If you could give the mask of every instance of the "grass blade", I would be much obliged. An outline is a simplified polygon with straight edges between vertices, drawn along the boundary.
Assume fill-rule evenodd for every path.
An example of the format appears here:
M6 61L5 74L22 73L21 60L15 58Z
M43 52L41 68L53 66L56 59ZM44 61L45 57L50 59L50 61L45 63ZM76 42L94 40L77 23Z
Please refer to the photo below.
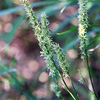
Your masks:
M10 14L18 12L24 9L24 7L22 5L21 7L17 7L11 8L1 11L0 12L0 17ZM32 7L37 7L49 4L55 3L55 1L49 1L51 2L47 1L43 1L45 2L40 2L33 4L32 3Z
M61 23L58 28L53 32L56 33L59 31L66 25L74 18L77 16L77 13L76 13L72 15Z
M61 9L60 13L63 13L66 7L70 5L71 4L77 0L74 0L72 1Z
M15 22L13 26L14 26L11 32L9 33L8 34L6 38L6 42L10 42L14 36L18 28L21 24L26 14L24 14L18 18Z
M76 31L78 31L78 28L73 28L75 29L68 30L60 33L60 35L65 34ZM94 25L89 25L88 28L90 28L100 26L100 24L92 24Z
M0 68L0 75L4 75L12 72L16 72L17 70L15 68L11 68L3 69L5 68Z
M97 39L100 37L100 33L98 33L90 42L79 54L74 58L76 58L84 51Z

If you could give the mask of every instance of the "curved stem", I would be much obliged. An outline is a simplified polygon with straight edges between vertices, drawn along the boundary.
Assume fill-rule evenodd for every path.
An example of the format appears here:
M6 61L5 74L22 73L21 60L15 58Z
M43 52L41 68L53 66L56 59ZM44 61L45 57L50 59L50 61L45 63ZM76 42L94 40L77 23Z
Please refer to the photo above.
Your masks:
M55 80L57 85L58 85L58 81L56 76L55 75ZM63 96L61 92L61 95L60 95L62 99L62 100L66 100ZM59 89L60 91L60 88Z
M89 88L85 80L85 79L82 74L80 70L78 69L77 69L83 80L87 89L88 89L88 91L92 93L93 94L94 94Z
M64 80L60 72L58 72L60 77L61 77L61 78L63 82L66 87L67 90L74 100L76 100L76 99L69 89ZM59 71L58 69L57 71Z
M86 59L87 67L90 80L94 94L97 100L99 100L95 90L94 88L92 79L90 70L89 66L88 59L87 51L85 49Z
M51 59L58 73L64 84L66 88L66 89L74 100L76 100L75 96L74 96L68 87L61 74L55 63L54 59L52 57ZM48 48L47 50L48 54L49 54ZM47 49L46 45L45 46Z
M51 59L54 63L54 65L58 73L64 84L66 88L66 89L72 97L74 100L76 100L76 99L69 89L68 87L61 74L55 63L53 59L51 57Z
M73 83L71 77L69 73L69 78L73 88L75 92L75 94L77 98L77 100L80 100L77 93Z

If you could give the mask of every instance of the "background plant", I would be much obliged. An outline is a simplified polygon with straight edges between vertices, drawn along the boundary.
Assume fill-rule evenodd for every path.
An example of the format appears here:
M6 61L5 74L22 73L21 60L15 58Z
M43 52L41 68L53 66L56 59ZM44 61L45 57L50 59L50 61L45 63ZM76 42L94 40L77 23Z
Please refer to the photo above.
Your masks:
M68 9L71 11L71 7L70 9L69 6L74 7L78 8L77 1L66 1L66 3L64 2L65 5L62 5L61 9L60 7L59 9L59 4L63 2L62 0L61 2L57 0L58 1L53 2L53 1L39 2L39 4L34 5L35 3L33 5L35 6L35 10L37 10L37 14L38 18L40 16L41 12L43 12L45 11L51 24L53 21L54 23L53 19L58 20L58 23L56 22L51 25L59 25L57 29L56 27L55 30L51 28L51 35L53 38L53 40L60 43L61 47L64 47L63 50L64 51L68 50L67 51L67 61L70 62L70 67L69 69L72 74L71 76L74 81L75 85L75 87L77 90L79 95L88 100L90 96L90 100L93 99L93 96L88 89L83 87L84 83L84 80L83 82L83 86L82 84L78 84L77 80L81 79L80 73L79 75L78 73L78 77L76 77L78 72L75 70L79 68L82 74L87 81L88 77L85 72L86 72L85 67L86 66L81 64L83 63L79 58L75 59L74 60L70 54L70 52L75 54L75 52L79 51L78 48L78 44L77 46L75 45L77 42L78 41L77 36L77 26L75 26L72 22L74 22L76 17L77 17L77 14L76 13L72 13L72 15L68 15L71 17L69 17L66 19L60 20L62 19L57 19L53 16L58 14L63 10L64 12L61 14L63 15L65 14L63 13L67 11L68 14ZM30 40L29 34L31 29L28 28L29 24L28 25L28 20L24 20L25 16L25 14L24 14L20 17L19 13L14 14L18 16L15 17L19 19L17 20L13 19L11 22L13 21L13 28L11 32L9 32L6 34L1 35L1 40L6 40L8 44L6 46L5 43L6 42L1 42L4 48L0 49L3 51L7 46L8 45L12 43L12 45L5 51L6 53L5 58L4 55L4 51L1 55L3 59L1 63L3 67L4 66L10 67L13 66L18 66L16 67L19 71L18 63L19 65L19 61L22 62L23 62L23 58L22 58L19 60L18 56L16 55L22 55L17 53L13 55L11 55L11 51L7 51L8 49L11 50L11 46L12 48L14 45L13 41L16 43L14 44L20 45L25 47L25 44L27 48L36 46L33 44L37 42L32 42L32 40ZM90 55L91 68L93 80L94 78L96 81L92 81L95 83L97 80L98 84L99 84L99 75L97 71L99 71L97 69L99 65L99 41L100 43L99 38L100 34L95 34L99 32L99 1L97 0L93 0L95 1L89 1L88 10L90 18L89 17L90 26L88 27L88 31L87 35L89 36L91 41L89 43L87 50L92 51L93 51L92 55ZM38 78L32 82L34 82L34 83L30 85L30 81L28 81L29 79L21 77L21 76L19 73L19 72L13 73L13 70L12 71L13 75L9 75L12 76L11 78L7 76L10 76L7 74L5 72L6 76L2 76L2 77L13 81L10 81L12 88L11 90L15 89L18 94L19 99L20 98L24 95L25 96L30 100L34 98L37 99L38 97L39 96L36 97L32 95L33 90L37 90L39 89L33 87L39 86L37 84L39 80L38 79L40 78L37 74ZM3 10L5 11L0 12L0 16L12 13L14 13L22 9L23 9L23 7L19 7L12 9L14 8ZM8 5L7 1L5 0L6 1L1 3L5 4L7 3L7 6L3 6L5 9L5 7L12 7L14 2L15 3L18 4L18 2L12 1L8 1L12 4ZM26 26L22 28L24 28L25 31L21 32L18 34L18 28L21 24ZM42 8L41 11L39 6L38 9L36 9L37 6L45 5L46 3L47 7L46 6L42 6L43 10ZM36 51L35 50L31 48L30 55L31 55L33 51L34 51L36 55ZM45 83L48 83L48 87L49 87L49 83L51 83L52 78L50 78L50 80ZM60 35L52 34L53 33L57 33L58 31ZM29 53L25 51L24 51L26 55L27 53L29 58L29 54ZM5 96L4 96L1 98L10 98ZM64 97L70 100L70 97ZM54 13L52 13L51 8L53 9ZM38 61L39 61L37 56L37 58L34 59ZM92 35L90 34L94 34L96 35L95 37ZM21 41L25 41L23 45ZM22 46L20 50L22 50L23 52L23 48ZM28 59L26 60L24 59L24 63L26 61L28 61ZM32 85L33 89L29 89ZM74 19L74 21L71 22L71 20ZM90 93L90 94L88 98L88 93ZM38 15L38 10L40 10L39 13ZM1 23L3 23L2 20L1 18ZM12 38L16 38L13 40L12 41ZM18 49L20 47L19 46L16 48ZM14 60L13 59L13 58L17 60L16 61ZM6 61L7 58L9 62ZM80 85L82 87L79 89ZM57 99L57 97L53 97L56 99ZM47 5L47 2L48 2L49 5ZM68 24L67 28L65 25L67 25ZM62 40L64 40L65 39L64 43ZM68 6L66 6L66 4L67 3ZM24 58L28 58L26 56ZM11 74L9 72L9 71L7 73ZM62 88L62 92L63 94L63 90ZM19 34L23 33L22 35ZM33 56L31 59L34 58ZM78 90L83 89L80 91ZM5 90L4 92L1 93L5 93ZM73 90L72 93L74 94ZM9 93L6 94L10 94L10 91ZM22 23L26 22L25 23L25 24ZM15 40L18 42L16 42L14 40ZM37 55L39 53L38 51ZM7 68L6 72L8 70ZM95 70L95 71L93 70L94 68ZM95 88L97 87L95 86L94 86ZM77 13L77 8L76 11ZM6 21L5 19L4 22ZM23 70L25 69L24 67ZM27 87L28 85L28 88L25 87ZM9 97L12 98L14 97ZM95 6L96 4L96 8ZM91 13L92 11L92 15ZM61 25L60 23L61 21ZM16 32L17 30L17 34ZM73 40L72 38L73 36ZM20 40L20 44L19 42ZM82 92L82 96L81 94Z

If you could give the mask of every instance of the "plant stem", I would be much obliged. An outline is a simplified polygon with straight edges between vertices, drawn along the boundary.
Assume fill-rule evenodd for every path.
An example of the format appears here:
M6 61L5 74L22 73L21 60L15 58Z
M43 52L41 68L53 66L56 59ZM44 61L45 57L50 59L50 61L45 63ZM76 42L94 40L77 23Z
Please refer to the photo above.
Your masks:
M63 82L66 87L67 90L74 100L76 100L76 99L69 89L68 87L61 74L55 63L53 59L51 57L51 59L54 63L54 65L59 75Z
M76 96L77 98L77 100L80 100L77 93L73 83L71 77L69 73L69 78L73 88Z
M92 79L90 70L89 66L88 59L87 51L85 49L86 59L87 67L90 80L94 94L97 100L99 100L96 93L94 88Z
M82 74L80 70L78 69L79 72L84 82L86 87L88 90L89 91L93 94L94 94L89 88L85 80L85 79Z
M58 73L64 84L66 88L66 89L72 97L74 100L76 100L75 96L73 95L68 87L61 74L55 63L54 59L52 58L51 57L52 63L53 61L54 66L56 69ZM46 48L49 55L49 50L48 50L46 45L45 46Z
M55 75L55 80L57 85L58 85L58 81L56 76ZM66 100L63 96L61 92L61 94L62 100ZM59 89L60 91L60 88Z

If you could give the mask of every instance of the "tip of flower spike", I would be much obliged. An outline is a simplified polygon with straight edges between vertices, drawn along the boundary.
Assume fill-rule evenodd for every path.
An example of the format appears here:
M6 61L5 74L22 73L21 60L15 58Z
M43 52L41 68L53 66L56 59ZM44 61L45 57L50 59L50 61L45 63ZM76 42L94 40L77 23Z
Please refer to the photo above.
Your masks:
M46 19L47 16L46 16L45 12L42 12L41 17Z
M41 16L46 16L45 12L42 12Z

